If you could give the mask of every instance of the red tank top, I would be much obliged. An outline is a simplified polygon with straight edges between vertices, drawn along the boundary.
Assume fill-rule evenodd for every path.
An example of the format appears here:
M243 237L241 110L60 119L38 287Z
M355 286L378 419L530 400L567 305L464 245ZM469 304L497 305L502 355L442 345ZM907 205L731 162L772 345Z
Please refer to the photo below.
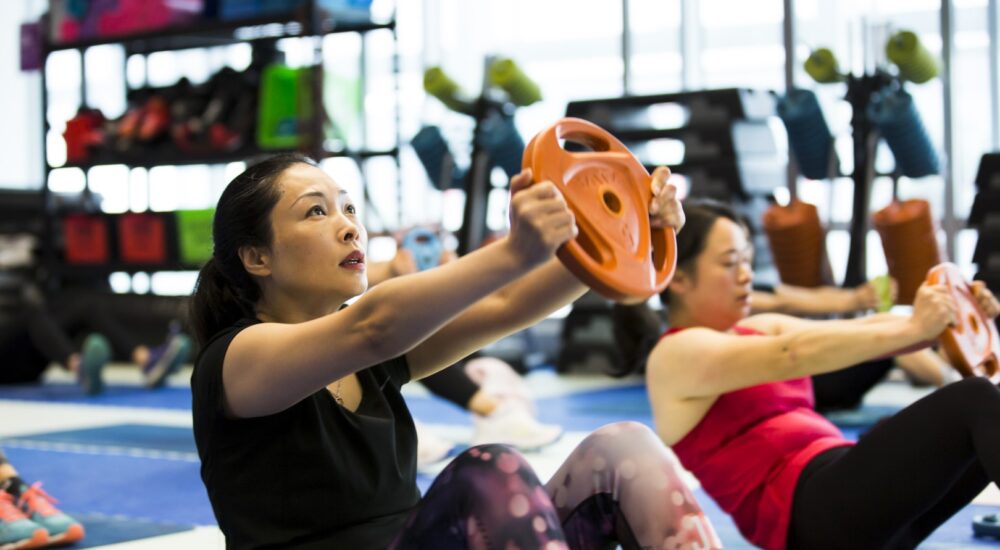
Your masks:
M763 384L721 395L697 425L672 448L685 467L695 474L708 494L732 517L743 536L756 545L769 550L785 549L795 485L803 469L817 454L834 447L850 445L838 428L815 411L811 378L803 378ZM736 326L734 330L738 335L755 336L761 332ZM684 329L669 329L663 337Z

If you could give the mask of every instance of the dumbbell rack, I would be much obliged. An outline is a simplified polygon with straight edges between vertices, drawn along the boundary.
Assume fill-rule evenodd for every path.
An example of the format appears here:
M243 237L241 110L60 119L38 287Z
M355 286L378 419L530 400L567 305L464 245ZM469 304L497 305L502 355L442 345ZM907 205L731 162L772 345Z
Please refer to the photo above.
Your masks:
M994 293L1000 293L1000 152L985 153L981 159L976 179L977 192L968 221L968 227L977 229L978 237L973 259L979 270L974 279L983 280Z
M473 132L471 159L469 167L465 174L463 188L467 191L463 214L463 222L457 233L459 256L464 255L479 247L485 239L487 230L486 216L491 185L490 178L493 166L489 153L476 136L480 135L483 123L492 115L514 110L512 105L489 97L487 93L488 87L484 86L484 91L473 103L469 114L475 121Z
M868 233L871 189L875 174L874 162L877 143L877 129L867 114L868 106L874 94L890 82L892 77L883 71L856 77L852 75L848 77L846 99L853 109L851 122L854 164L852 172L853 186L852 217L849 230L850 238L848 259L844 280L844 287L852 287L862 284L867 280L866 267L866 245Z
M302 0L299 7L291 11L233 20L206 20L181 26L122 36L93 38L56 43L47 38L43 42L43 60L56 51L80 50L81 106L87 106L85 51L92 46L119 45L124 49L126 59L134 55L147 56L156 52L228 45L248 41L254 49L255 63L258 55L272 55L276 41L291 37L317 37L337 33L356 33L362 35L360 62L360 80L364 96L366 51L364 36L373 31L391 30L394 44L398 44L395 19L384 22L336 20L321 9L319 0ZM82 203L92 204L89 171L97 165L123 164L131 168L149 168L166 165L216 165L247 160L257 156L282 152L274 149L262 150L253 143L231 152L206 155L194 155L177 152L145 156L141 158L104 155L90 161L51 166L48 162L47 141L49 130L49 89L44 68L42 78L43 174L42 196L46 211L43 242L42 271L40 277L46 281L48 290L56 291L67 281L100 280L112 272L147 272L198 269L197 265L186 265L175 258L153 265L116 261L94 266L68 266L62 255L60 216L65 212L53 198L49 185L51 171L62 168L78 168L83 171L85 183ZM398 162L399 101L393 102L397 129L396 146L385 150L328 150L323 139L324 116L314 116L303 146L293 149L317 160L332 157L348 157L360 163L374 157L393 157ZM322 40L317 40L315 48L316 63L312 68L311 88L314 113L323 113L323 89ZM393 74L398 75L398 52L393 57ZM372 202L365 187L366 204ZM394 79L394 87L398 90L398 76ZM362 121L362 142L366 140Z

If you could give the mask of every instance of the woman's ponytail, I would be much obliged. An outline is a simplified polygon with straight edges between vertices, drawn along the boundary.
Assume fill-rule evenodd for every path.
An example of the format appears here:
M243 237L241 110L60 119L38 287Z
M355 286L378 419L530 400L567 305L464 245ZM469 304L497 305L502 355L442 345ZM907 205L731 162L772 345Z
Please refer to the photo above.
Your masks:
M241 319L253 316L253 307L233 289L231 284L220 269L216 260L212 258L200 270L190 307L189 320L192 331L200 347L204 346L212 336L233 325Z
M632 374L641 374L645 372L648 355L656 345L663 331L663 323L659 315L645 303L631 305L613 304L611 317L615 344L621 356L620 364L614 366L609 374L616 377L621 377Z

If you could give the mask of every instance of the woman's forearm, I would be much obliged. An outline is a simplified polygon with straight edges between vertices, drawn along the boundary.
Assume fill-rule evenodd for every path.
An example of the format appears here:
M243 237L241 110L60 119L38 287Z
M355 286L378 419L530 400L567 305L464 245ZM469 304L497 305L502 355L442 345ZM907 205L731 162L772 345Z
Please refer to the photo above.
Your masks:
M533 325L553 312L575 301L588 291L588 287L577 279L558 259L553 258L532 272L498 291L497 296L503 305L500 309L498 323L513 332Z
M854 290L833 287L805 288L786 285L779 285L775 291L782 312L794 314L817 315L843 313L848 313L861 309Z
M352 307L364 308L361 316L369 327L370 337L386 356L399 355L407 351L459 314L467 307L535 268L519 258L504 240L435 269L385 281L370 291Z
M819 327L805 329L781 336L783 340L780 350L787 360L779 363L792 370L792 376L820 374L833 371L919 345L927 339L905 318L897 317L869 323L847 322L829 324Z

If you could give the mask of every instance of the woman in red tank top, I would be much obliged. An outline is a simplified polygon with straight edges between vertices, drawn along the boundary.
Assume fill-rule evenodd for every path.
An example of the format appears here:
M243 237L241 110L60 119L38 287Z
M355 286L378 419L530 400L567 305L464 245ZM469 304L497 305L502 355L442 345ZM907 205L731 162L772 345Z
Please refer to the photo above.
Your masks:
M647 383L658 432L753 544L766 548L912 548L992 482L1000 480L1000 423L979 421L986 417L1000 418L1000 390L981 377L955 383L926 397L871 430L857 445L846 439L834 425L815 412L810 376L840 369L933 340L955 319L956 307L944 289L926 285L919 290L911 317L881 314L853 320L810 321L777 314L750 315L752 249L744 225L731 209L716 202L685 203L686 227L678 235L678 269L663 299L668 306L670 329L650 351L647 366ZM980 302L993 317L1000 313L1000 306L987 289L978 284Z

